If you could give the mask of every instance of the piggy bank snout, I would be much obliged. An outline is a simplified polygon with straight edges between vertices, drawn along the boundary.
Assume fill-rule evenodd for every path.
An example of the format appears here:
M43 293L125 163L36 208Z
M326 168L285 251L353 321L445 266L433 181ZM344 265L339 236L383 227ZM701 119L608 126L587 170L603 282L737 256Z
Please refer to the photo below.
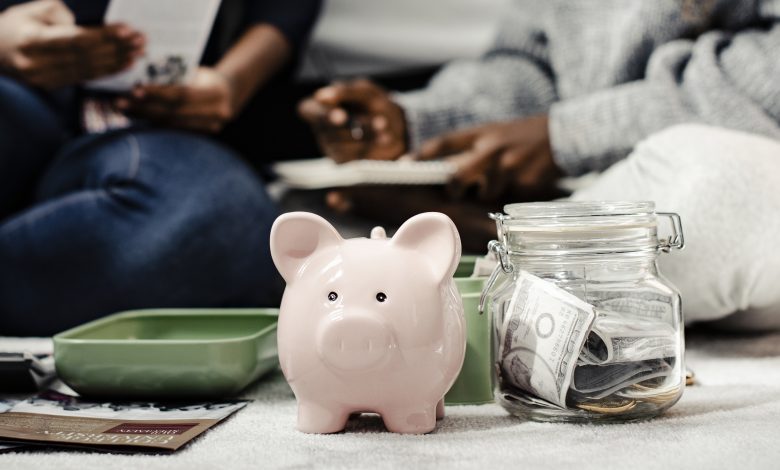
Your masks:
M388 355L392 342L390 331L381 319L371 315L362 313L354 314L347 314L328 317L320 326L317 339L317 351L324 362L340 369L350 370L357 369L364 369L375 365Z

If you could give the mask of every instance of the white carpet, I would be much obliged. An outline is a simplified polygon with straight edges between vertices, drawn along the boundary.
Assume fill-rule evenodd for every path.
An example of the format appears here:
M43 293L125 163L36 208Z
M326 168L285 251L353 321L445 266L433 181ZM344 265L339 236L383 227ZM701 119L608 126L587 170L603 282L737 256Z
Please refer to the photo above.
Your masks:
M687 389L681 401L663 417L649 422L620 425L567 425L524 422L509 416L497 405L447 407L447 416L432 435L406 437L385 432L378 417L352 421L346 433L331 435L305 435L294 430L295 403L292 395L278 372L246 393L255 402L173 455L117 455L75 452L43 451L0 454L0 469L56 469L103 470L110 468L171 469L229 468L409 468L574 468L578 470L622 468L741 469L780 468L780 333L751 336L732 336L698 333L689 336L688 366L695 371L698 384ZM11 346L8 342L0 340L0 346Z

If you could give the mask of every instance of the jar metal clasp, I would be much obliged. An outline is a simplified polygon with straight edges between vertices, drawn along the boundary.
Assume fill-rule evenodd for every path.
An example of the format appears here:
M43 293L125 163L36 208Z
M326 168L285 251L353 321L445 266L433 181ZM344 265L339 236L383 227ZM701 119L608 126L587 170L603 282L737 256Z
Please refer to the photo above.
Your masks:
M670 220L673 234L664 239L659 240L658 249L659 250L665 253L669 253L673 249L680 250L684 248L685 243L681 219L679 214L670 212L657 212L656 215L663 217L668 217Z
M495 254L499 260L489 278L485 284L481 294L478 307L478 311L480 315L483 314L488 293L495 283L498 276L502 271L507 274L511 274L514 270L514 267L509 259L508 252L504 244L497 240L493 240L488 243L488 251Z

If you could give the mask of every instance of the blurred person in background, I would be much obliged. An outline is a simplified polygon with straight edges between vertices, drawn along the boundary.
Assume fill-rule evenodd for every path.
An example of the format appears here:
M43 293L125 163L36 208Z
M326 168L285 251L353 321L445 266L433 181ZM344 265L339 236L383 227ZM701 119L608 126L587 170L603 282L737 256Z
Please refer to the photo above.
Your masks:
M277 212L262 183L238 155L213 138L238 118L257 92L290 67L318 12L318 0L289 2L224 0L200 67L189 84L141 87L113 103L131 118L141 118L146 124L99 134L84 133L80 104L87 93L79 86L89 80L119 72L143 54L146 38L132 25L101 25L108 0L42 0L26 1L0 0L0 335L47 335L118 310L147 307L192 306L269 305L277 304L281 285L268 253L268 232Z
M500 15L508 0L394 0L390 2L378 0L328 0L323 3L321 13L307 43L303 47L299 67L294 71L294 81L285 80L283 76L267 85L245 109L246 114L252 113L253 119L242 121L251 132L241 134L252 138L234 138L234 129L241 126L228 126L224 133L229 135L231 145L238 144L257 164L290 159L312 158L322 154L308 125L301 120L291 102L297 102L334 80L358 76L371 76L373 81L386 89L399 90L414 90L424 86L443 65L452 60L478 57L486 51L493 39ZM262 154L257 151L257 139L264 142Z
M418 159L446 158L458 168L446 192L430 190L395 192L391 189L365 189L329 193L327 202L337 210L389 216L394 222L416 212L435 209L446 211L457 221L467 247L478 247L494 235L494 225L484 217L486 210L499 210L502 203L559 197L557 185L562 177L605 172L571 196L575 199L655 199L660 210L679 211L686 223L688 246L682 256L665 258L663 271L683 290L689 321L720 319L738 311L741 327L780 326L780 295L772 285L780 274L780 258L774 250L774 238L780 231L780 196L774 189L780 169L780 0L672 0L657 2L604 1L600 2L515 0L507 10L493 46L478 60L455 61L438 73L423 90L391 94L368 80L338 82L321 89L299 105L300 114L312 125L323 151L339 162L359 158L394 159L407 153ZM392 195L393 207L379 204Z

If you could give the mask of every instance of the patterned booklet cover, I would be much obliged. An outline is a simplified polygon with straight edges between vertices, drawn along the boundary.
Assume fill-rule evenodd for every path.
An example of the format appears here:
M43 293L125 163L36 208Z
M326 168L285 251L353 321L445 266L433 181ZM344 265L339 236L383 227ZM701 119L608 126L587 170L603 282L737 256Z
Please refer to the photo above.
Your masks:
M0 452L28 445L68 446L114 452L158 451L174 451L219 422L245 406L248 401L238 400L191 403L123 402L95 402L51 390L27 399L0 401Z

